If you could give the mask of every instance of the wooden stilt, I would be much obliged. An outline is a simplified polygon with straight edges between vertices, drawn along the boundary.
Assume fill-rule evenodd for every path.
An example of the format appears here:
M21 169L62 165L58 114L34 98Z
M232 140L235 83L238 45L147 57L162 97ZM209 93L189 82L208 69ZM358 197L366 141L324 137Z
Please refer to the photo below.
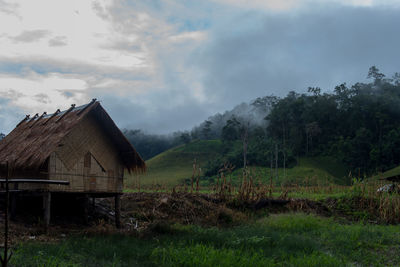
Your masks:
M50 214L51 206L51 193L49 192L45 192L43 196L44 212L44 222L45 230L47 233L50 222L50 218L51 212Z
M10 212L10 219L13 220L15 219L16 215L16 210L17 200L17 196L15 193L11 195Z
M89 207L89 196L87 195L85 195L83 201L83 207L84 219L84 223L87 224L88 224L89 220L88 221Z
M121 228L121 199L119 194L117 195L115 195L115 223L117 228Z

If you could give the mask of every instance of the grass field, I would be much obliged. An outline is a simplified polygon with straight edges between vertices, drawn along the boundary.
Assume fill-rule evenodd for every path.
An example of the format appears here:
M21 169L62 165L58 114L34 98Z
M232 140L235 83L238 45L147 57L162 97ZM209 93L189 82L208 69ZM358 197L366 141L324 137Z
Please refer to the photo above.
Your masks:
M71 237L56 243L29 242L21 245L16 249L12 258L12 263L16 266L173 266L400 266L400 226L386 226L367 224L341 224L330 218L324 218L298 213L291 213L264 217L240 226L228 228L203 228L199 226L165 225L153 233L141 238L127 235L109 234L93 236L81 236Z
M282 168L278 168L278 177L276 177L275 169L272 170L273 184L277 186L286 185L323 185L336 184L343 185L351 183L346 175L346 171L343 165L335 162L334 160L328 157L311 157L309 158L299 158L297 165L292 168L288 168L285 170ZM271 175L271 169L267 167L251 166L249 167L250 175L257 181L267 184L269 183ZM231 175L227 174L228 178L232 178L232 182L236 184L241 181L243 170L244 169L240 168L234 171Z
M268 211L254 212L238 225L221 228L192 225L170 224L163 216L162 223L155 221L155 225L140 234L133 232L118 233L105 231L101 234L84 235L67 237L61 241L50 243L34 241L23 243L15 248L11 263L15 266L202 266L371 266L400 266L400 225L378 225L378 223L399 223L399 196L377 193L375 184L351 180L343 165L328 157L299 158L297 166L285 170L278 168L278 179L273 175L272 197L299 198L298 209L294 206L280 214L267 215ZM143 191L156 189L154 185L161 185L170 192L170 188L183 182L192 176L194 158L200 166L222 153L222 142L215 140L209 141L197 141L167 151L147 161L147 174L127 176L125 183L127 190L136 190L139 180ZM251 178L256 186L250 189L257 193L257 183L261 182L266 194L271 175L269 167L250 167L247 178ZM311 212L309 209L319 209L303 199L333 203L329 208L332 213L317 213L331 218L290 212L288 210ZM225 177L236 185L231 196L238 199L240 195L237 190L242 181L243 170L239 168ZM216 182L216 177L201 180L204 192L219 194L217 189L209 186ZM400 174L400 167L371 178L378 182L377 178ZM168 196L163 196L157 205L150 206L153 215Z
M390 176L400 175L400 166L399 166L392 169L388 170L384 172L373 176L368 179L369 180L378 180L383 178L392 177Z
M191 177L193 173L193 163L195 158L199 167L202 167L210 160L217 155L221 154L222 144L220 140L211 140L207 141L199 140L186 145L183 145L164 152L154 157L146 162L147 168L146 174L132 175L127 174L125 182L126 187L129 188L140 180L140 184L145 187L156 184L163 185L170 187L182 183L183 180Z
M183 183L184 179L192 178L193 170L193 161L196 159L198 166L204 167L208 161L222 154L222 144L220 140L200 140L174 148L160 154L146 162L147 166L147 170L146 174L134 175L127 174L125 182L126 188L137 188L139 182L142 188L150 187L154 185L164 186L169 188ZM350 180L347 176L346 170L344 166L333 159L328 157L315 157L311 158L299 158L296 166L292 168L287 168L285 172L282 168L278 168L278 179L274 176L274 185L291 184L307 185L334 184L349 184ZM249 167L253 175L263 182L269 182L270 176L270 168L266 167ZM231 175L233 183L238 183L242 174L242 169L238 168ZM215 177L207 182L203 178L202 185L205 186L215 182Z

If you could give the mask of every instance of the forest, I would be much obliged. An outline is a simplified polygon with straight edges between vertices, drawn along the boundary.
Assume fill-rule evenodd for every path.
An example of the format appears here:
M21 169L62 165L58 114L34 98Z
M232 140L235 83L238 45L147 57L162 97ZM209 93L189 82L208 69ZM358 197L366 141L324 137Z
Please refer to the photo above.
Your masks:
M206 174L213 175L223 163L228 162L238 166L243 165L243 150L245 154L245 164L251 165L289 167L296 163L297 158L303 156L332 156L347 166L349 171L364 176L389 169L400 164L400 129L400 74L396 73L392 78L388 78L373 65L367 73L368 83L359 83L349 86L345 83L336 86L332 92L328 92L318 87L309 87L306 93L289 92L285 97L269 96L260 97L248 103L242 103L230 111L212 116L190 131L174 133L170 135L157 135L147 134L140 130L123 130L127 137L137 149L144 159L148 159L172 147L198 139L202 140L219 139L223 141L225 149L224 157L208 163Z

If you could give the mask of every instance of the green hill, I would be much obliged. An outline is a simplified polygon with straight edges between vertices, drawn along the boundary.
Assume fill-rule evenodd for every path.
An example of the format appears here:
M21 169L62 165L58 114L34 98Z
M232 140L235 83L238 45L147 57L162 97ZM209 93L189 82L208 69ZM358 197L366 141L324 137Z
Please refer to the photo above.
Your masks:
M127 175L125 182L126 188L132 188L140 182L141 187L147 187L153 185L158 185L170 187L180 184L186 179L192 177L194 159L196 159L198 166L204 167L208 161L222 154L223 150L222 142L219 140L199 140L166 151L150 159L146 162L147 166L147 173L138 175ZM310 157L306 158L299 158L298 163L295 167L286 169L286 174L282 168L278 168L278 179L276 179L274 170L273 177L273 181L275 185L288 184L312 185L332 183L339 184L346 184L348 179L345 167L330 157ZM249 168L253 177L258 181L269 182L270 176L270 168L257 166ZM234 183L238 184L242 175L242 169L238 168L230 176ZM208 180L203 180L202 185L213 183L215 177Z
M343 185L349 183L346 173L346 168L341 164L330 157L303 157L298 159L297 165L292 168L288 168L285 170L282 168L278 168L278 177L277 179L275 169L272 170L273 183L276 185L315 185L338 184ZM271 170L269 167L249 166L250 174L257 183L259 181L267 184L270 182ZM243 169L241 168L234 171L231 176L233 183L237 184L241 180Z
M381 179L393 176L400 175L400 166L397 166L397 167L390 169L382 173L377 174L367 179L370 182L380 181L380 179Z
M182 145L164 152L146 161L147 171L145 174L137 175L128 175L125 183L128 188L140 179L141 186L147 186L156 184L169 186L173 186L183 182L183 180L192 176L193 170L193 163L195 158L199 167L205 166L207 161L222 153L222 142L219 140L197 140L186 145Z

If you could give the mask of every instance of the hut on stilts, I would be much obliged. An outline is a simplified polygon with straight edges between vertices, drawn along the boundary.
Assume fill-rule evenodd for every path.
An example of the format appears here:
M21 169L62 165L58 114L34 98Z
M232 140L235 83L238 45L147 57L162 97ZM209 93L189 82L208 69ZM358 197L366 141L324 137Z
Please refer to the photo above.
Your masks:
M7 171L12 179L36 179L69 181L69 185L47 184L19 183L14 195L38 194L43 197L44 205L44 222L47 227L50 219L51 196L58 194L79 196L87 199L92 198L115 197L115 220L117 227L120 227L120 197L123 191L123 183L124 171L135 172L145 172L145 163L97 100L93 99L90 103L77 107L73 104L68 110L62 111L58 110L52 114L37 114L32 117L28 115L19 123L13 131L0 141L0 163L9 162L13 169L10 171L0 167L0 176L5 177Z

